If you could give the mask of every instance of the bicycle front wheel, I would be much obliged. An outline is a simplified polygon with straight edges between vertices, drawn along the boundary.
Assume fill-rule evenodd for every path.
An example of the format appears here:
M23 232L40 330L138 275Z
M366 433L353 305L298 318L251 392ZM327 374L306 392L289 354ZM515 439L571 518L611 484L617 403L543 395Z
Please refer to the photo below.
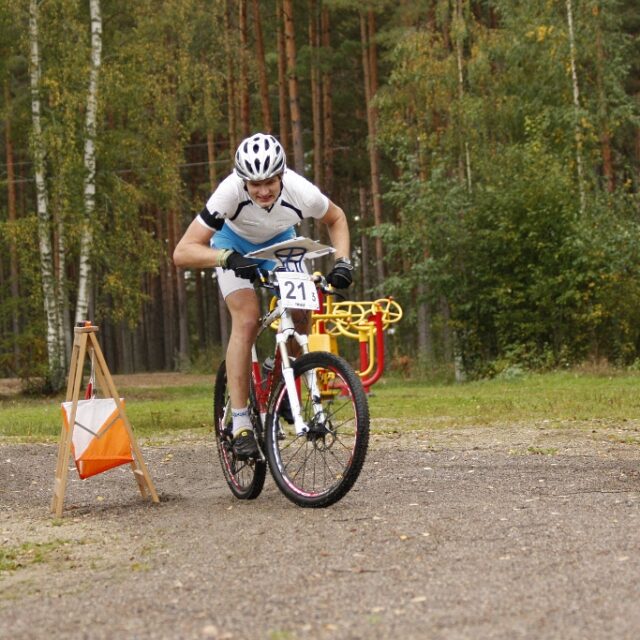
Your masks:
M263 488L266 476L266 462L254 458L246 459L240 459L234 454L232 446L232 422L230 401L227 383L226 365L224 360L220 365L216 378L214 392L214 430L219 457L225 479L232 492L237 498L250 500L258 497ZM252 416L257 412L253 406L250 408ZM250 394L250 403L254 401L254 394Z
M298 436L291 420L287 390L281 378L271 394L266 422L266 445L268 462L275 482L288 499L303 507L326 507L340 500L353 486L361 471L367 451L369 435L369 418L368 403L361 381L350 366L343 358L327 352L311 352L296 359L293 368L300 401L302 417L309 430Z

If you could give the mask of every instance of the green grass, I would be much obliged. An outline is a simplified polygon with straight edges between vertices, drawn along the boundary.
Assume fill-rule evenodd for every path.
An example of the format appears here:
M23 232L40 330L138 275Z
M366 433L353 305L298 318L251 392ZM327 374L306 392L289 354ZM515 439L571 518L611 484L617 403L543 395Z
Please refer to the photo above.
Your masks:
M610 422L640 419L640 374L614 373L603 375L572 372L525 376L510 380L490 380L458 384L428 384L415 380L406 381L394 378L385 378L372 387L369 402L375 431L382 432L404 429L411 430L544 421L551 427L581 422L597 425L598 421ZM126 398L128 415L137 435L148 439L206 434L210 428L212 417L212 384L195 384L183 387L150 388L140 387L120 389L121 395ZM58 438L61 424L60 398L38 398L15 397L0 399L0 438L22 441L50 441Z
M560 421L622 420L640 417L640 375L626 373L600 375L566 372L524 376L511 380L487 380L454 385L425 386L417 382L382 381L373 387L370 405L372 415L381 418L423 419L429 422L451 425L480 424L491 424L522 421L555 420Z
M120 395L125 398L127 414L136 434L143 437L157 437L186 430L205 432L210 428L212 417L213 392L212 385L192 385L194 386L156 388L146 387L124 388L119 389ZM47 441L57 439L60 433L62 421L60 405L64 397L48 398L15 397L10 399L0 399L0 437L30 441Z
M33 564L46 562L54 551L67 543L67 541L57 539L53 541L41 543L32 542L28 542L15 546L8 547L4 546L0 546L0 574L4 572L14 571L29 565Z

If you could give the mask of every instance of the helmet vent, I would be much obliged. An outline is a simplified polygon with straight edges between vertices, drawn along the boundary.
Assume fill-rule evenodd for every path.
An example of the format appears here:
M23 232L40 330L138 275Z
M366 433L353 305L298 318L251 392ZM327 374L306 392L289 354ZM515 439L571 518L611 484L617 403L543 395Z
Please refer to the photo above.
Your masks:
M241 142L235 155L235 172L242 179L246 181L262 181L281 173L286 169L286 158L284 149L276 138L268 134L257 133Z

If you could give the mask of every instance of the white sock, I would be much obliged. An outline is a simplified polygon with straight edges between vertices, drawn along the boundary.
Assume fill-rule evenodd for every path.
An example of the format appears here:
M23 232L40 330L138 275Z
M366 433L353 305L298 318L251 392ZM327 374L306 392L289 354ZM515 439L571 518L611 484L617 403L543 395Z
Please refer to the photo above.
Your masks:
M249 416L249 411L248 407L241 409L236 409L232 408L232 419L233 423L232 430L234 438L241 430L253 430L252 427Z

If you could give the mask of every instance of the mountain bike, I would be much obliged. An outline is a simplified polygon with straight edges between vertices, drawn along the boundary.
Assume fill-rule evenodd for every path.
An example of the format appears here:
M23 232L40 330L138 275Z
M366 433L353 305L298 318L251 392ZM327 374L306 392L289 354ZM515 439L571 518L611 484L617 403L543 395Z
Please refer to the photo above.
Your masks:
M339 501L353 486L361 471L367 453L369 434L369 417L368 402L362 383L350 364L340 356L325 351L309 351L308 336L295 330L293 315L295 310L316 310L322 295L334 294L323 276L309 274L306 261L330 252L332 248L304 238L297 238L249 255L276 259L276 268L262 273L257 286L273 294L271 307L260 319L259 335L269 328L275 328L275 345L273 356L263 365L259 362L255 342L252 348L249 402L250 417L258 445L258 456L242 460L235 455L232 446L232 423L225 362L221 362L216 379L214 393L214 429L219 457L226 482L237 499L256 499L263 489L267 467L280 491L290 500L301 507L326 507ZM295 358L292 354L292 341L298 345L300 354Z

